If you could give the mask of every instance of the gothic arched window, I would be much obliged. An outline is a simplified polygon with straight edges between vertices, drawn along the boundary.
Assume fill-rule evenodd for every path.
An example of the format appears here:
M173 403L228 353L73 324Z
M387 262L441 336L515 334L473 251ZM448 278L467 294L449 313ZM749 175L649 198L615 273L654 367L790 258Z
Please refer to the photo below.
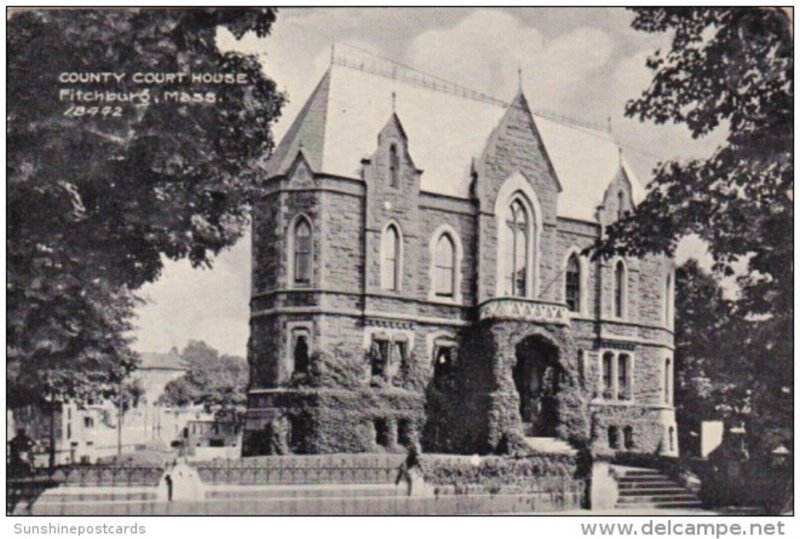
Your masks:
M625 196L623 191L618 192L617 209L617 220L619 221L623 219L624 215L624 210Z
M400 262L400 235L395 225L392 224L387 227L382 237L381 244L381 288L394 291L399 290Z
M294 257L293 278L294 283L298 285L308 285L311 281L312 239L312 229L307 219L301 217L297 221L294 227L293 234Z
M578 256L573 253L569 258L567 263L565 283L565 297L566 303L570 311L575 312L580 312L581 308L580 301L580 266Z
M530 260L529 245L530 223L528 213L520 200L516 199L511 203L509 219L507 223L509 230L508 244L504 246L504 252L507 262L506 288L512 296L526 296L528 284L527 280L528 274L528 265Z
M442 234L437 242L435 249L434 272L434 288L436 296L453 297L455 290L455 250L453 242L448 234Z
M400 166L399 157L396 144L392 144L389 149L389 162L390 184L391 188L399 188L400 184Z
M310 360L309 339L310 335L307 329L298 329L292 332L292 351L294 367L294 372L307 372Z
M618 318L624 318L624 306L626 281L625 268L623 262L619 261L615 267L614 284L614 316Z
M672 274L667 275L665 290L664 308L665 318L665 322L668 326L671 324L672 312Z

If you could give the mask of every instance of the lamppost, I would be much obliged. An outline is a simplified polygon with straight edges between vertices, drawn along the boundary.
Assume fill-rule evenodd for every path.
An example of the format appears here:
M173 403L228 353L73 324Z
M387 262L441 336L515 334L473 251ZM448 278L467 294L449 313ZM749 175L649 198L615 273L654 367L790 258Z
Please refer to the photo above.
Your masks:
M117 433L117 455L118 459L121 458L122 450L122 429L123 411L123 407L122 380L120 379L118 383L118 410Z

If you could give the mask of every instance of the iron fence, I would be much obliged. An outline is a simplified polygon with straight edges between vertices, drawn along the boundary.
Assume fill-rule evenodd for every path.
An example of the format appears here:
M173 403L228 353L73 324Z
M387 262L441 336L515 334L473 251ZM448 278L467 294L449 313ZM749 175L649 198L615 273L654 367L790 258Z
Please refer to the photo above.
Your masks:
M37 469L9 476L8 481L18 486L22 486L27 483L73 486L157 486L164 472L164 467L146 466L93 465L66 465L50 469Z
M254 457L244 459L193 463L202 481L207 484L225 484L248 485L273 484L321 484L383 484L393 482L397 475L398 468L404 457L400 455L374 456L308 456Z

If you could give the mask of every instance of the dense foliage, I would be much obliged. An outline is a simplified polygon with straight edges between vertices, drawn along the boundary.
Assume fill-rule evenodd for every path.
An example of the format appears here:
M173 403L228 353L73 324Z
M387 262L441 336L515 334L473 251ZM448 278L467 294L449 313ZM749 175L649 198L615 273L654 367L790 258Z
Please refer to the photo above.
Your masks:
M175 406L203 405L208 411L212 411L229 418L243 412L246 402L246 395L248 380L248 369L246 361L239 357L219 354L219 352L202 341L190 341L180 355L188 371L179 378L168 383L162 395L159 399L159 404Z
M727 129L727 139L709 158L659 164L645 200L626 218L608 228L606 238L595 247L595 255L607 257L616 254L641 255L651 253L673 255L680 239L692 233L705 240L719 275L733 275L736 262L747 266L737 279L740 293L730 313L742 324L738 349L732 352L740 377L735 383L739 393L751 392L749 427L756 439L764 439L762 433L791 427L792 388L793 252L793 45L790 22L783 10L755 8L635 8L634 28L649 33L669 33L672 42L668 51L656 51L646 63L654 72L653 81L639 98L628 103L626 113L643 121L684 123L695 137L702 137L716 129ZM715 339L707 346L725 348L727 342ZM688 338L707 339L699 333Z
M43 398L50 400L81 399L114 392L118 381L136 364L126 336L136 299L132 291L160 276L164 259L189 259L194 266L209 265L214 255L237 240L244 230L261 160L274 148L271 125L278 118L285 98L263 72L256 56L218 51L215 38L220 27L228 28L237 39L251 31L261 38L268 36L276 11L265 8L236 9L202 8L198 9L71 9L27 10L13 13L8 22L7 196L8 406L13 407ZM121 115L68 115L71 103L60 100L60 89L77 88L59 81L61 73L106 73L127 73L125 81L114 84L87 83L76 87L85 90L132 92L143 90L130 81L135 72L244 74L248 83L179 89L216 92L215 104L184 104L153 99L145 106L123 106Z
M683 453L697 454L700 449L697 445L701 421L716 419L743 419L748 409L748 385L744 383L742 368L746 366L740 355L741 338L740 325L734 315L732 302L724 298L722 287L713 275L703 270L695 259L690 259L676 270L675 329L675 377L674 398L679 432L678 439Z
M470 487L486 489L490 492L495 493L515 487L529 491L538 490L546 492L559 491L573 486L570 480L575 478L577 473L577 463L575 457L570 455L537 453L523 458L515 458L495 456L481 457L455 457L439 455L422 455L421 462L426 482L438 486L454 486L456 493L468 491Z

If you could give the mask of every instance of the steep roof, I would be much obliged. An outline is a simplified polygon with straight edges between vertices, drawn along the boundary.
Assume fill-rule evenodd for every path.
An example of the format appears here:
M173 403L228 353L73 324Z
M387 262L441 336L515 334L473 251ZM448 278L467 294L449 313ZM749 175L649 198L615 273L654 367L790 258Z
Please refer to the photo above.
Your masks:
M175 350L165 353L160 353L148 352L140 353L141 360L140 370L147 369L165 370L186 371L185 363Z
M286 173L301 149L314 172L358 178L361 160L375 152L378 134L395 110L408 136L408 149L416 165L422 170L421 186L424 191L464 198L469 197L471 159L480 157L488 139L503 117L506 108L493 102L475 100L430 88L430 83L396 79L341 65L332 65L323 77L276 149L267 166L268 176ZM620 155L617 145L607 133L557 122L534 113L534 119L563 190L559 195L558 215L595 222L595 209L602 201L603 193L622 166L631 180L635 203L643 198L644 189Z

